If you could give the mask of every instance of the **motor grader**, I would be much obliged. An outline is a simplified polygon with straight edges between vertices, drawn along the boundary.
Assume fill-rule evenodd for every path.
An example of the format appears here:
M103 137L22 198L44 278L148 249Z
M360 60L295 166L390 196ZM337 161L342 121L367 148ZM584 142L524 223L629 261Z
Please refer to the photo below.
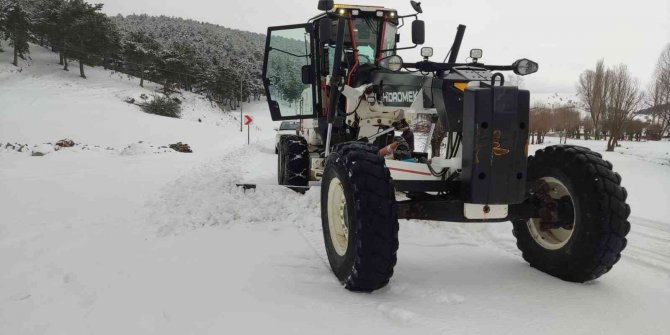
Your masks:
M457 222L512 222L514 235L525 260L533 267L566 281L583 282L594 280L609 271L620 258L630 227L626 191L621 185L621 178L601 155L586 148L566 145L548 147L528 156L530 92L505 84L504 72L509 71L522 76L538 72L539 64L523 58L510 65L491 65L482 63L482 50L471 50L469 62L457 63L466 26L459 25L448 57L442 62L431 61L432 48L421 48L422 61L404 62L397 51L418 47L425 41L425 23L417 17L424 12L420 3L412 1L413 14L401 15L394 9L362 5L337 5L332 1L320 0L317 5L321 12L306 23L268 28L262 77L272 118L276 121L299 120L300 126L296 135L281 136L278 146L278 182L302 193L320 181L322 226L326 250L332 271L348 290L370 292L388 284L397 260L399 219ZM446 147L436 156L410 147L406 138L395 135L400 125L413 124L419 115L432 121L426 148L437 125L446 130ZM407 23L411 25L411 45L402 47L400 30Z

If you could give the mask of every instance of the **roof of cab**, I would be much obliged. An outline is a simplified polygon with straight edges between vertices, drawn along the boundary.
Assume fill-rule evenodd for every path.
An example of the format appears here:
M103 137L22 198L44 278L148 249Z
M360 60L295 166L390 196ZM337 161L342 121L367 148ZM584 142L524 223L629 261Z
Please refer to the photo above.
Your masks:
M345 4L335 4L332 11L334 11L341 8L348 9L357 9L363 11L372 12L380 10L385 11L397 11L394 9L386 8L383 6L367 5Z

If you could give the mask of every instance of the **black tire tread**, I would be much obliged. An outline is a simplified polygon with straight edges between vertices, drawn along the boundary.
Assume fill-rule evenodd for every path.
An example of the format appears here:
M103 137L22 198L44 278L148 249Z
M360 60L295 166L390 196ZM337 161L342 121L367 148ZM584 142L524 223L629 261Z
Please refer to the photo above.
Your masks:
M299 186L293 190L303 193L307 191L304 187L308 186L309 180L310 159L307 142L304 137L293 135L285 135L280 138L279 147L279 167L278 172L279 176L278 180L280 185Z
M352 185L353 197L355 201L357 235L355 260L350 274L343 282L346 288L352 291L370 292L386 286L393 274L394 268L397 262L398 238L399 223L397 217L394 192L389 171L385 165L384 159L377 154L377 149L370 145L362 143L347 143L335 147L335 151L329 157L326 165L338 164L349 172L349 181Z
M618 262L627 244L626 236L630 230L629 216L631 208L625 203L628 193L621 185L621 176L612 171L612 164L602 159L602 155L583 147L567 145L546 147L529 158L529 177L543 177L530 175L539 167L555 166L569 173L574 179L571 183L580 185L582 204L582 213L578 213L583 219L591 217L593 222L587 237L591 245L586 247L581 247L579 253L571 256L573 260L568 264L547 264L538 257L534 240L528 234L525 220L514 221L514 235L517 239L517 246L522 251L523 257L531 266L567 281L576 282L587 282L598 278L612 269L613 265Z

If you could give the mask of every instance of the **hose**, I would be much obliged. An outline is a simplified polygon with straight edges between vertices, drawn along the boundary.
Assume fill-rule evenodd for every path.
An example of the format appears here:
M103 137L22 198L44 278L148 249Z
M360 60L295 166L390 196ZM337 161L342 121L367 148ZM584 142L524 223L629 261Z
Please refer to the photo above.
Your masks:
M354 110L350 113L346 114L346 116L350 116L357 113L357 111L361 104L363 100L364 96L365 95L361 95L359 99L358 103Z
M426 164L430 171L433 176L441 178L445 176L448 173L449 169L444 169L440 172L439 173L434 170L431 164L430 159Z

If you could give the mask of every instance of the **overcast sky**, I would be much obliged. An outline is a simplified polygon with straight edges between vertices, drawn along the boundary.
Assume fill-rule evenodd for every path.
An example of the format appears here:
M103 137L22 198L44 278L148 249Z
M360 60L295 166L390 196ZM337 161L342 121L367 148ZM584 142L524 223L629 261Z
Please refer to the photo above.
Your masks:
M483 62L491 64L507 64L519 58L529 58L540 63L540 73L525 78L525 86L534 93L573 93L579 74L585 69L593 67L598 59L603 58L608 65L625 63L645 87L650 80L657 60L664 46L670 43L670 0L610 0L606 1L576 0L543 1L539 0L423 0L424 13L421 17L426 23L426 46L435 47L435 60L442 60L451 45L458 23L468 26L459 61L463 61L471 48L482 48L484 52ZM317 0L283 0L279 1L257 0L96 0L105 4L104 11L108 14L141 14L176 16L214 23L237 29L265 33L267 26L303 23L317 13ZM340 2L379 5L396 9L401 13L413 13L408 0L365 0L357 1L348 0ZM419 50L401 54L408 61L419 57ZM401 40L407 42L410 37L409 27L401 32Z

